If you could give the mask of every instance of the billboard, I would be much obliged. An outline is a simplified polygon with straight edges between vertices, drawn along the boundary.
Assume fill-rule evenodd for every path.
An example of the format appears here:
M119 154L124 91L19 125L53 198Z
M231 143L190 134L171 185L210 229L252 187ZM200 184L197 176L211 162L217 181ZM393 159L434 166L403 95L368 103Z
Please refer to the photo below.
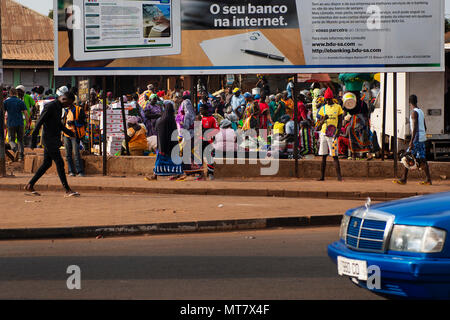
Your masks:
M278 73L411 72L444 71L444 0L425 1L383 0L361 2L325 0L140 0L54 0L55 10L55 75L152 75Z

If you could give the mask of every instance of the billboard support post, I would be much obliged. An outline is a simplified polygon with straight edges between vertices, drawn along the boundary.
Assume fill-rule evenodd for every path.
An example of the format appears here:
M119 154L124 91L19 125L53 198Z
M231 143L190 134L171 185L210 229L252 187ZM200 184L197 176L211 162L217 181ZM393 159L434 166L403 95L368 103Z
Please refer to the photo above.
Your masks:
M387 105L386 107L387 101L387 88L388 74L384 72L384 76L383 95L383 107L382 126L382 131L381 140L382 148L381 153L382 161L385 161L385 143L386 115L386 111Z
M398 135L397 130L397 73L394 73L393 76L393 132L393 142L392 146L394 158L394 175L396 179L398 175L398 156L397 139Z
M103 147L103 176L107 176L107 104L106 83L106 76L104 76L103 79L103 96L102 94L103 100L103 133L102 137Z
M123 96L121 93L120 97L121 109L123 122L124 130L124 134L126 149L127 155L130 155L129 144L129 139L127 133L127 121L125 111L125 109Z
M4 125L5 119L5 115L3 101L3 80L1 76L0 79L0 134L0 177L6 177L6 158L5 135L5 129ZM2 42L1 31L2 33L1 24L1 3L0 5L0 72L4 73L3 72L2 46Z

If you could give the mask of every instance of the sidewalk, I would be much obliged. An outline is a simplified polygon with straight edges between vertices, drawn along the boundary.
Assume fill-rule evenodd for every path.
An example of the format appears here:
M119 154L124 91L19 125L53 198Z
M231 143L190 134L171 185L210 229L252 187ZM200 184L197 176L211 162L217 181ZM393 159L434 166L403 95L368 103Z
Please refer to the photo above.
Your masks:
M261 178L235 179L208 181L168 181L166 177L155 181L146 181L143 176L137 177L117 177L89 176L84 178L78 177L68 177L69 184L75 190L82 193L91 192L98 192L130 194L140 193L145 194L210 195L215 195L259 197L315 198L330 199L347 199L358 200L370 197L374 200L383 201L431 193L450 191L450 180L435 180L433 186L420 186L417 180L410 180L408 184L403 186L392 183L392 179L344 179L344 182L338 182L333 177L324 182L307 179L281 178ZM26 174L17 174L12 178L0 178L0 190L10 190L21 191L33 175ZM53 175L45 175L36 186L37 191L61 191L62 189L58 176Z
M31 175L19 175L13 178L0 178L0 201L5 209L0 211L0 239L15 239L133 235L161 233L212 231L223 231L280 227L290 227L328 225L339 225L342 214L347 210L363 204L369 195L375 202L421 194L440 192L450 190L450 181L438 181L431 187L419 186L416 180L405 186L396 185L390 180L348 180L341 183L334 180L324 182L290 179L253 179L244 181L228 180L198 182L196 181L174 182L163 180L153 182L145 181L143 177L103 177L69 178L69 182L73 189L83 193L81 198L64 199L58 176L44 176L37 187L42 193L42 197L26 196L22 190Z

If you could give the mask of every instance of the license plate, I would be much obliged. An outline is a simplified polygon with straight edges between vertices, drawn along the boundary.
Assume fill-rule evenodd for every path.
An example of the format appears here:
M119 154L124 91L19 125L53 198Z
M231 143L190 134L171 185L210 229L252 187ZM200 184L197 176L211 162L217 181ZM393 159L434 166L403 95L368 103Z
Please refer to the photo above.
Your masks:
M342 276L348 276L356 278L363 281L367 281L368 277L367 270L367 261L349 259L339 256L338 256L337 260L338 270L338 274Z

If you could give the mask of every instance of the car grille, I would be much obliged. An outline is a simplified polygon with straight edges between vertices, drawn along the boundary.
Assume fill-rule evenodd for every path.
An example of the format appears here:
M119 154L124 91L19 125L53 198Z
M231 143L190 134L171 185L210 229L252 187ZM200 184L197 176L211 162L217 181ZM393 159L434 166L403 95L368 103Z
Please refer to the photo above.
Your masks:
M362 250L369 251L384 251L384 238L385 232L387 225L387 221L364 219L357 217L351 217L348 227L347 232L346 243L349 247Z

